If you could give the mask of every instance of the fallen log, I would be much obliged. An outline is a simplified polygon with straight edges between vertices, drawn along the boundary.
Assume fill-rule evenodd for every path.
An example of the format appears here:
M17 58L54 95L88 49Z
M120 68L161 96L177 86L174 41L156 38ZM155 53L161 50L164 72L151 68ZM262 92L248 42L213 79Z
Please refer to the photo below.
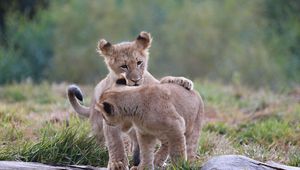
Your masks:
M300 168L288 166L273 162L269 162L265 163L251 159L245 156L239 155L223 155L219 156L213 157L203 164L201 170L240 170L244 169L251 170L300 170Z
M284 165L270 161L265 163L251 159L245 156L239 155L222 155L213 157L203 164L201 170L244 170L242 169L251 170L300 170L300 168ZM39 170L105 170L108 168L99 168L91 166L69 165L71 166L53 166L40 163L30 162L8 161L0 161L0 170L16 170L20 169L25 170L30 170L34 169Z
M105 170L108 168L100 168L89 166L81 166L77 165L65 166L53 166L40 163L33 162L29 162L11 161L0 161L0 170Z

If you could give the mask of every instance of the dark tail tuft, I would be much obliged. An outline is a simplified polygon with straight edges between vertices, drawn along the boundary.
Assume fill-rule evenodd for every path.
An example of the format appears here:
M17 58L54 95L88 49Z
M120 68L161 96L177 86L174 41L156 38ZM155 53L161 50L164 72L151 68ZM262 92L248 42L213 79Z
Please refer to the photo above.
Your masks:
M68 93L70 93L74 94L76 98L82 102L83 101L83 97L82 93L80 89L77 85L73 84L74 85L70 85L68 88Z

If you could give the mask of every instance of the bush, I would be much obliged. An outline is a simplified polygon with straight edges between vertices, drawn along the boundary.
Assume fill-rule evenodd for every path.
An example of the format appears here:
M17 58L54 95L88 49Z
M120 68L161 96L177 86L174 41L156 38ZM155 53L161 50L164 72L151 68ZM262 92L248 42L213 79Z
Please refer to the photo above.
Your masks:
M45 78L45 68L49 67L49 62L53 54L52 47L53 43L52 40L52 36L53 24L50 16L46 12L40 11L38 17L34 20L29 20L28 18L17 13L7 15L5 19L5 23L6 27L5 31L5 35L3 35L4 42L0 46L0 69L1 73L0 80L0 84L16 81L18 82L26 78L31 77L34 81L39 81Z

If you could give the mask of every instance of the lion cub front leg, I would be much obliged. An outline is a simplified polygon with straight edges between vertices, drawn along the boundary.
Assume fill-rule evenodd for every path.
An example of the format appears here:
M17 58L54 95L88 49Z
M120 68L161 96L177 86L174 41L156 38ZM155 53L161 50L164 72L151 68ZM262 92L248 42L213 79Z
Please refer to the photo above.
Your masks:
M104 131L106 144L108 148L109 158L108 169L111 170L128 170L128 165L129 165L125 151L121 135L121 129L117 127L110 126L105 123L104 124Z
M185 88L189 90L193 90L193 82L190 80L184 77L180 77L166 76L167 77L163 77L160 81L160 83L172 83L177 84L184 87Z
M137 133L137 136L140 147L141 160L140 164L136 167L137 166L132 167L131 170L152 170L154 169L154 163L153 165L154 157L154 153L156 141L156 139L154 136L150 135L143 134Z

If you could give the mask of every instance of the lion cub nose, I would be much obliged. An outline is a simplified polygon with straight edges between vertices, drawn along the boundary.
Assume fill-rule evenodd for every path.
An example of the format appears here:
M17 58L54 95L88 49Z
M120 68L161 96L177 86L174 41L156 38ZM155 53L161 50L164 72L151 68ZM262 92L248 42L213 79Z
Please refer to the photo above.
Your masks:
M137 83L140 79L141 81L141 77L136 77L138 78L132 78L131 80L132 82Z

